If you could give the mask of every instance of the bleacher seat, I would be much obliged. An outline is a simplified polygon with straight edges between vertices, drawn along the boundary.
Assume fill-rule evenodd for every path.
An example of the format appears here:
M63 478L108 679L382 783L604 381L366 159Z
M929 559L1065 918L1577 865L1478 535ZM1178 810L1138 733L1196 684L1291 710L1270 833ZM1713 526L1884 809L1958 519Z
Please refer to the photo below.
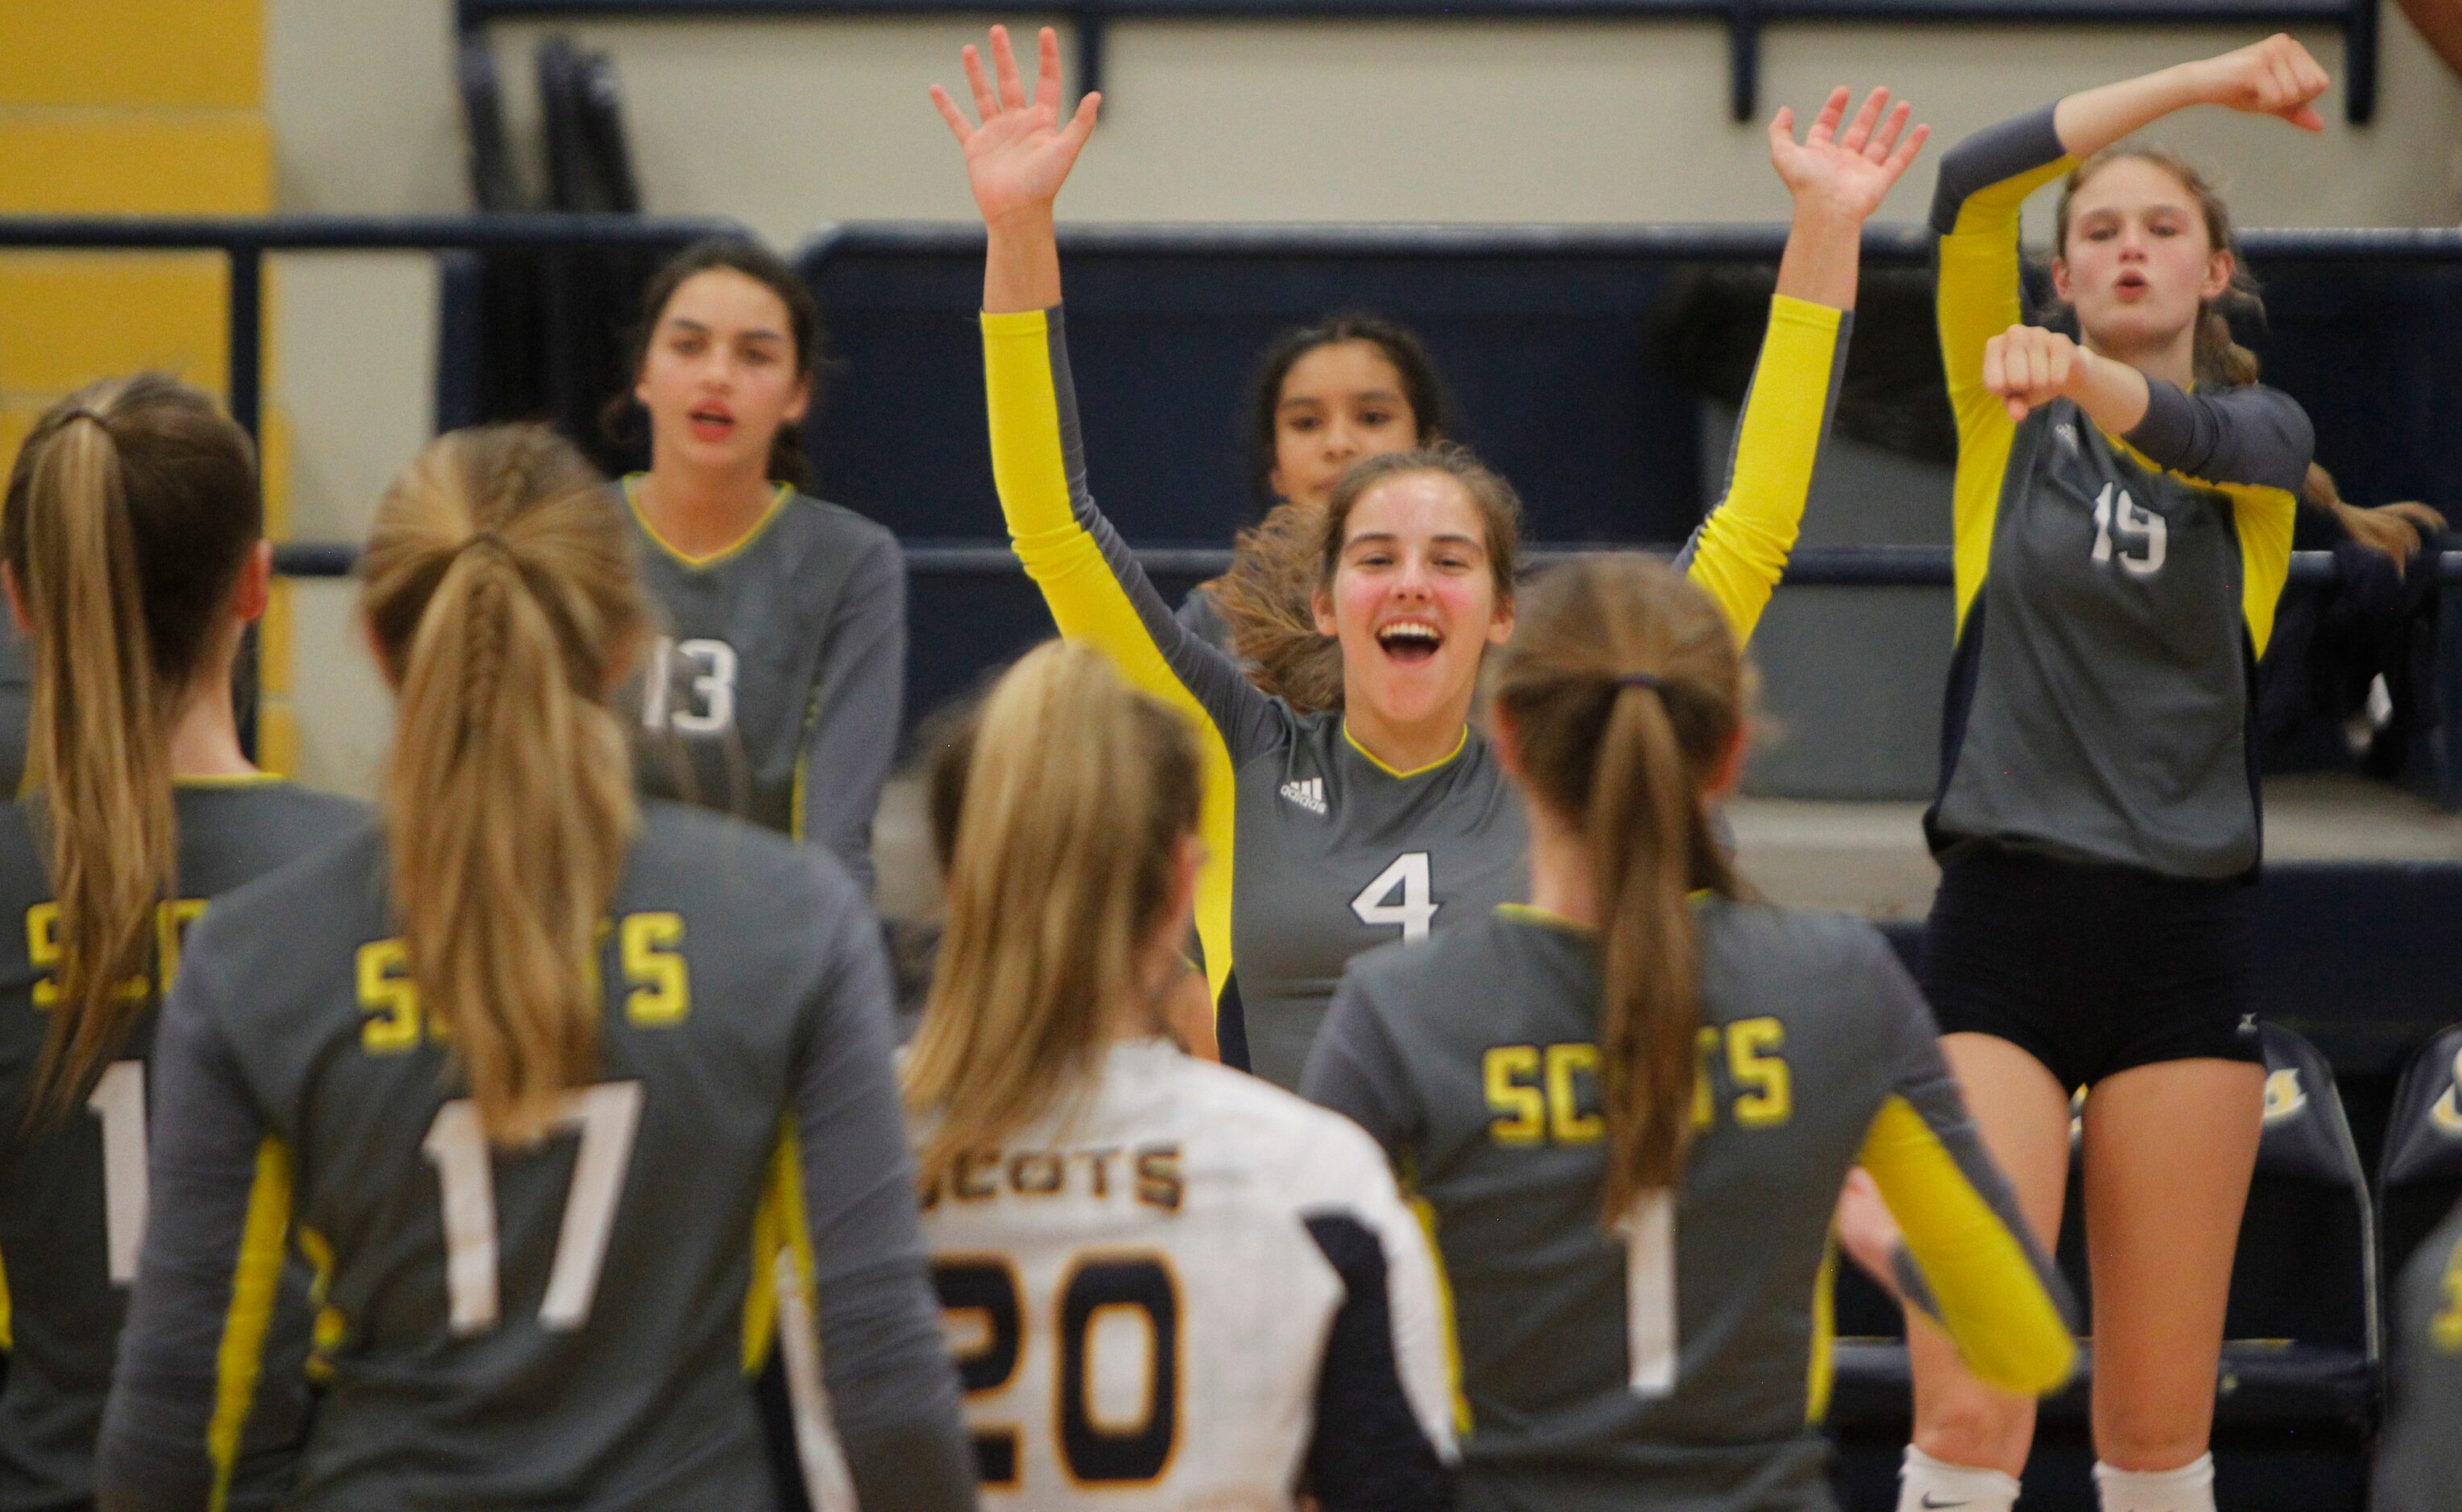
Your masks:
M2261 1027L2268 1075L2265 1124L2233 1276L2216 1401L2217 1452L2227 1458L2235 1436L2292 1434L2301 1444L2364 1442L2373 1426L2380 1385L2374 1227L2365 1174L2328 1065L2315 1047L2293 1032L2269 1023ZM1902 1443L1911 1426L1911 1376L1901 1320L1869 1284L1842 1266L1837 1289L1839 1339L1829 1427L1842 1441L1870 1447ZM2071 1386L2042 1405L2045 1437L2079 1442L2087 1431L2092 1362L2090 1347ZM2077 1161L2073 1162L2058 1262L2084 1308L2091 1307L2091 1285L2085 1263Z
M602 54L585 53L565 37L553 36L540 43L535 57L547 159L550 206L557 210L636 213L640 207L622 121L619 89L611 60Z
M2462 1199L2462 1024L2445 1030L2418 1052L2406 1071L2396 1092L2378 1172L2378 1196L2383 1261L2382 1281L2388 1291L2413 1250Z
M464 36L458 47L457 75L469 162L472 201L477 209L490 213L526 208L504 121L499 73L495 53L483 33Z

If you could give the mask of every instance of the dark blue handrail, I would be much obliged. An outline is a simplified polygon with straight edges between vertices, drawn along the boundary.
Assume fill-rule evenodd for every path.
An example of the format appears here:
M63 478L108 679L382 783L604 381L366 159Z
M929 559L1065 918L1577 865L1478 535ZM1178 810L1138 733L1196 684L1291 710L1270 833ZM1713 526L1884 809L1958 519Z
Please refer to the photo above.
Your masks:
M1729 40L1731 113L1739 122L1757 117L1760 34L1772 23L1817 21L2041 25L2065 22L2144 25L2328 25L2339 29L2344 40L2344 110L2353 125L2373 120L2378 86L2379 0L1058 0L1029 9L1069 22L1078 49L1077 87L1102 89L1105 26L1110 20L1191 17L1459 19L1707 18L1724 22ZM999 13L989 0L457 0L457 21L465 34L502 19L884 16Z

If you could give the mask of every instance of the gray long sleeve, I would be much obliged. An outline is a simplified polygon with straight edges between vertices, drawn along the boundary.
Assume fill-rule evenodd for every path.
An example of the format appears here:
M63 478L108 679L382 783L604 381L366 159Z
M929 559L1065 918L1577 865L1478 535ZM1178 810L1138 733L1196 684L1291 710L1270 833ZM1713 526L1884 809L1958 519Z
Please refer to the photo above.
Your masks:
M2300 493L2316 444L2313 424L2296 400L2280 392L2254 384L2187 392L2164 379L2149 378L2149 411L2125 439L2160 465L2212 482L2257 484Z
M206 1507L221 1474L208 1436L216 1416L227 1328L236 1325L235 1290L247 1284L244 1271L269 1262L245 1245L254 1203L268 1216L288 1220L288 1160L267 1150L269 1132L215 1020L210 968L192 954L162 1013L154 1063L156 1110L148 1163L150 1197L146 1232L97 1455L97 1505L118 1512ZM295 1372L277 1372L258 1383L258 1390L304 1390ZM281 1261L279 1228L270 1264Z
M820 986L794 1088L807 1219L812 1247L822 1365L835 1426L864 1512L952 1512L976 1505L974 1463L960 1414L957 1376L941 1334L918 1219L913 1168L892 1061L891 1004L887 969L868 909L853 908L838 914L834 968Z
M901 724L907 644L906 579L902 556L894 539L883 536L851 567L832 613L823 662L813 691L803 755L801 839L827 846L870 892L873 883L872 833L879 795L895 757Z

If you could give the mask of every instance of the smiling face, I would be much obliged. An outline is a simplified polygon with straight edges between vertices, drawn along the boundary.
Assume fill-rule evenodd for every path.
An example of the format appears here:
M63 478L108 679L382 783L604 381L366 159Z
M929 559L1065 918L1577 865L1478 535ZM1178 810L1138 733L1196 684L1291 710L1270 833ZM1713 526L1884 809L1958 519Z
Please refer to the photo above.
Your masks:
M1349 466L1367 458L1406 450L1419 443L1418 420L1408 398L1405 381L1395 365L1376 342L1359 339L1331 342L1313 348L1292 362L1282 380L1274 418L1274 463L1267 479L1277 497L1321 508Z
M1365 707L1389 723L1407 724L1467 708L1486 646L1504 643L1512 628L1512 603L1500 593L1483 512L1461 480L1440 471L1396 473L1369 486L1349 510L1333 578L1315 594L1314 611L1319 632L1338 638L1342 652L1346 702L1354 710Z
M2081 330L2093 348L2124 360L2165 348L2192 330L2204 303L2220 297L2228 289L2235 266L2230 251L2215 246L2196 193L2174 170L2149 159L2121 156L2094 172L2069 198L2065 240L2053 267L2056 291L2077 310Z
M657 317L634 393L650 415L654 458L709 470L765 472L778 431L802 419L810 394L785 301L763 283L730 267L700 271L682 282Z

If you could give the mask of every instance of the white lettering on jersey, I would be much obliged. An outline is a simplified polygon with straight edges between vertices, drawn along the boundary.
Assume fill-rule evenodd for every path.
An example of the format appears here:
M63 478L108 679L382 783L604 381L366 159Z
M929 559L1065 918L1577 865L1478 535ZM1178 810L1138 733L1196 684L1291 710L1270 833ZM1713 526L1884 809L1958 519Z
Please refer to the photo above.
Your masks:
M706 735L723 734L733 728L736 714L735 696L739 659L733 648L723 641L706 638L688 639L680 643L662 635L654 641L645 683L642 721L645 728L654 732L669 728L682 734ZM689 677L691 695L688 707L675 707L674 687L680 662Z
M146 1160L146 1093L144 1062L133 1059L113 1062L97 1082L86 1105L102 1122L103 1160L108 1275L114 1286L130 1285L136 1273L148 1206L148 1173Z
M1280 787L1280 794L1285 799L1320 817L1326 816L1328 812L1322 777L1286 781Z
M1350 904L1356 917L1369 926L1398 926L1406 942L1426 939L1440 905L1433 898L1430 853L1422 851L1401 854L1360 891Z
M2111 561L2115 556L2114 541L2115 531L2123 543L2117 557L2122 566L2133 576L2144 577L2158 573L2165 564L2168 543L2168 522L2163 516L2138 505L2127 491L2107 482L2095 500L2094 517L2098 534L2089 560L2099 564ZM2132 553L2127 544L2134 541L2143 550Z

